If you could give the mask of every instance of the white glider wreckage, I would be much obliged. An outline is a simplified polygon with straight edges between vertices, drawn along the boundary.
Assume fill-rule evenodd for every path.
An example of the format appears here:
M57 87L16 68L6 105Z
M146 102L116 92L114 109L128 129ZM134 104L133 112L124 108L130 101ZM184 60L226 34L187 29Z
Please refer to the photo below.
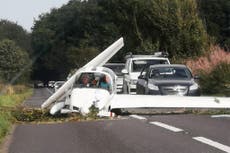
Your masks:
M230 98L224 97L204 97L170 96L135 95L121 94L116 94L116 81L117 77L113 71L108 68L102 66L120 50L124 45L123 38L120 38L88 63L84 66L76 71L74 75L67 81L51 96L42 104L41 109L50 108L50 113L53 115L57 113L67 113L78 112L84 115L89 113L89 108L93 105L99 109L98 116L109 116L111 111L116 110L128 108L230 108ZM105 81L110 83L106 85L108 86L103 85L104 80Z

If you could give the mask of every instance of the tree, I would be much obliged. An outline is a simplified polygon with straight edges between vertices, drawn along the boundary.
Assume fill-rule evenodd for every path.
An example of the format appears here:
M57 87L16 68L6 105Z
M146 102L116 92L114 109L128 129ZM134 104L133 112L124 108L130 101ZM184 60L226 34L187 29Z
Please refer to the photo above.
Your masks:
M198 15L196 1L192 0L150 0L146 1L138 0L126 0L128 1L116 0L108 1L104 0L100 0L100 4L104 7L110 17L114 19L114 23L119 27L119 30L125 38L126 42L126 49L135 53L150 54L156 51L168 51L171 57L180 57L189 56L189 57L198 55L202 53L206 47L207 41L207 35L201 20Z
M196 1L192 0L149 0L145 1L141 0L90 0L82 2L71 0L69 3L58 9L54 9L49 13L41 15L34 25L32 35L32 43L35 55L40 55L37 61L34 65L34 78L43 80L46 79L65 79L71 69L80 67L83 65L98 53L103 50L115 40L123 35L125 42L125 47L111 60L116 61L123 61L124 56L127 52L131 52L139 54L152 54L157 51L168 51L171 58L179 58L196 56L201 54L205 49L207 42L207 34L200 18L199 19Z
M214 43L217 43L224 47L228 50L230 50L230 1L228 0L198 0L199 10L201 18L202 18L207 30L208 34L214 38Z
M19 25L16 23L6 20L0 20L0 40L6 39L13 40L16 44L18 46L29 53L29 55L32 55L31 41L30 33L29 33L25 30Z
M15 42L11 40L5 39L1 41L0 42L0 78L3 79L4 82L8 83L23 82L28 81L30 69L27 65L31 64L30 63L29 57L27 52L23 50L15 44Z
M82 66L88 61L94 57L98 52L106 48L110 44L117 38L120 38L116 33L117 29L112 23L104 18L105 14L102 9L98 6L96 2L87 2L71 1L66 5L58 9L54 9L48 14L44 14L40 16L38 21L36 21L33 28L32 37L32 43L35 54L40 54L40 55L37 61L34 65L34 78L44 80L44 81L52 79L57 80L61 79L65 79L69 71L74 68L78 68Z

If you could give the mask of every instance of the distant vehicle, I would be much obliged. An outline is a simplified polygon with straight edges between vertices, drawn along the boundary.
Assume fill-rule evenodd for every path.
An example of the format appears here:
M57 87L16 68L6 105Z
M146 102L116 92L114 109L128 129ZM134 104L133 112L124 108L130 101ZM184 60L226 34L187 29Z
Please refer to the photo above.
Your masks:
M171 95L190 96L200 96L200 89L198 84L196 83L194 78L189 68L184 65L174 64L170 65L152 65L144 69L143 70L138 78L137 87L137 94L141 94L160 95Z
M42 81L36 80L34 83L34 88L40 88L44 87L44 83Z
M116 80L117 86L117 92L119 93L123 91L123 75L121 71L122 71L123 68L124 70L125 64L123 63L107 63L103 66L111 69L112 69L117 76L117 82Z
M48 87L53 88L54 88L55 81L49 81L48 83Z
M54 90L55 92L66 82L64 81L56 81L54 84Z
M136 92L136 85L138 77L139 76L141 71L146 65L163 64L170 64L169 60L166 56L166 54L164 54L161 52L157 52L153 55L132 55L126 56L126 60L125 69L122 70L123 75L124 73L123 89L124 93L133 94L137 93Z

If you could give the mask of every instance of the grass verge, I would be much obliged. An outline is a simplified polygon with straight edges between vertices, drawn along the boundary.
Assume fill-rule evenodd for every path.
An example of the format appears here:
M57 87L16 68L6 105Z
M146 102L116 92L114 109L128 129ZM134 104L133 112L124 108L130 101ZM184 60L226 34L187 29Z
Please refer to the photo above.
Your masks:
M27 98L32 95L32 89L26 88L25 89L23 92L10 93L6 93L0 96L0 143L1 143L3 139L9 131L9 130L14 122L15 122L15 119L12 114L12 110L13 110L19 105Z

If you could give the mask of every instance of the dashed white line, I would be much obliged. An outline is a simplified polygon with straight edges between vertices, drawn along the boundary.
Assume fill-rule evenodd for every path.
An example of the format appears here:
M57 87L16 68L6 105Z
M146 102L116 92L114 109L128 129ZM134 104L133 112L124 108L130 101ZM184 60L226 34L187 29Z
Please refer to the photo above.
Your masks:
M212 140L208 139L204 137L194 137L192 138L198 141L206 144L216 148L220 150L225 151L225 152L230 153L230 147L219 143Z
M224 114L220 115L212 115L211 118L216 118L225 117L229 117L230 119L230 114Z
M130 115L130 117L141 120L148 120L146 118L138 115Z
M156 125L164 128L174 132L179 132L183 131L183 129L177 128L173 126L169 125L159 122L150 122L150 124Z

